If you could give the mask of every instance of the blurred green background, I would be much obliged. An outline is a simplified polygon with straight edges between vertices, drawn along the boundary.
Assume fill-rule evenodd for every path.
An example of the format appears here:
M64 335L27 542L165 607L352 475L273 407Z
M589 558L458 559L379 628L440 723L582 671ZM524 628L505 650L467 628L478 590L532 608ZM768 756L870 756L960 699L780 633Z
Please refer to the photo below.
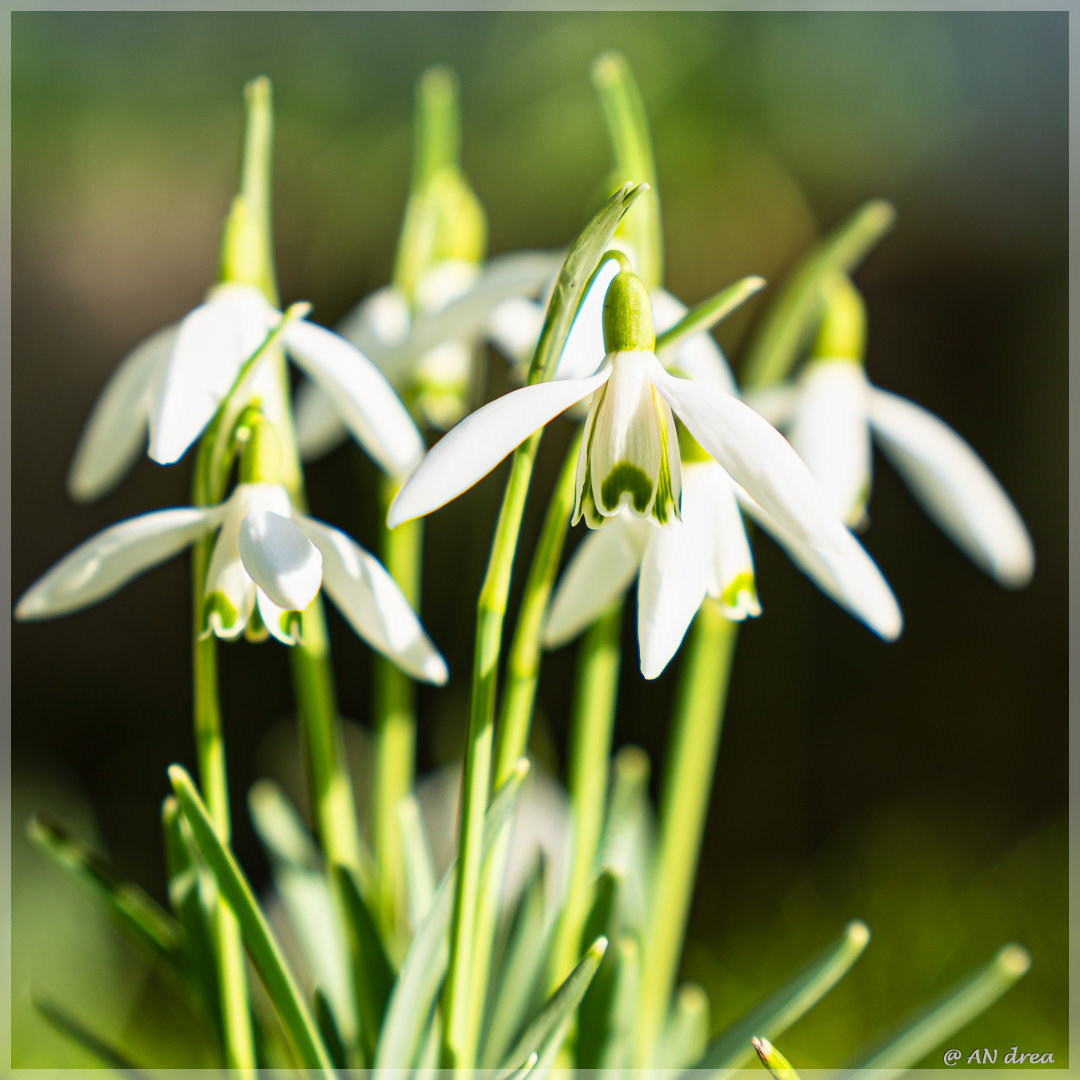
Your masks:
M906 612L904 638L886 647L818 594L765 538L755 543L764 616L742 633L683 972L710 991L714 1029L745 1010L859 915L874 935L857 968L780 1045L797 1066L837 1066L1010 941L1022 942L1034 956L1030 975L952 1045L1053 1052L1057 1066L1067 1062L1067 528L1067 18L1066 14L854 13L85 14L16 12L12 17L12 352L13 596L90 533L136 512L187 502L188 464L163 470L145 460L117 492L89 508L69 504L62 483L80 426L107 374L134 343L197 304L215 272L219 228L237 177L242 82L260 72L273 78L277 112L275 223L282 298L311 300L328 326L389 275L410 168L413 81L428 64L447 61L461 74L465 167L489 214L492 252L566 244L596 204L610 159L588 65L606 47L624 51L640 83L653 126L666 231L667 287L691 304L748 272L776 282L818 233L871 195L893 200L900 224L856 276L870 305L869 376L927 406L971 441L1013 496L1036 542L1035 582L1021 594L999 592L932 528L886 465L877 470L867 542ZM15 1065L80 1064L87 1059L44 1027L24 997L30 984L181 1065L199 1054L173 1012L156 1004L141 959L22 837L32 810L62 818L161 898L164 881L157 820L169 761L194 765L189 719L187 566L178 559L94 610L13 632L13 969ZM455 673L448 690L421 690L421 768L454 761L462 740L474 603L502 485L494 478L429 521L423 619ZM292 775L297 749L282 651L272 644L224 648L225 704L239 856L259 882L267 873L240 800L259 775ZM375 544L375 469L351 446L310 470L310 499L317 515ZM676 665L653 684L642 683L628 619L617 742L644 745L658 776ZM548 658L535 745L538 761L558 775L564 760L572 648ZM369 720L370 655L331 614L342 706L361 726ZM570 429L562 424L548 437L525 527L533 532ZM717 334L736 364L757 300ZM489 393L509 385L494 360Z

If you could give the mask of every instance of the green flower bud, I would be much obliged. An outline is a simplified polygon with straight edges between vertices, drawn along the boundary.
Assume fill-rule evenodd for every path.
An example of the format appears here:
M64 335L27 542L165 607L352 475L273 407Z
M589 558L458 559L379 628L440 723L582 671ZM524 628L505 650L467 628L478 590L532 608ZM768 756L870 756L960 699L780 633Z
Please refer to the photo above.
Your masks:
M603 329L605 348L608 353L635 351L652 351L656 348L651 302L645 283L633 271L621 270L613 280L605 296L603 308Z
M826 312L811 353L812 358L850 359L861 363L865 352L866 328L866 313L864 301L856 288L847 276L837 276L826 288Z

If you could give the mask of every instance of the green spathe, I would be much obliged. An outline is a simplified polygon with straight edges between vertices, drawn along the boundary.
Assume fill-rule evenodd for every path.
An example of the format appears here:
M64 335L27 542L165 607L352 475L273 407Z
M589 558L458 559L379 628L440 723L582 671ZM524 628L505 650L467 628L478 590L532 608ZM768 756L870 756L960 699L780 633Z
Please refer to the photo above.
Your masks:
M608 354L629 351L655 351L655 334L652 315L652 306L645 283L633 271L621 270L613 280L605 296L603 308L603 329L605 349Z

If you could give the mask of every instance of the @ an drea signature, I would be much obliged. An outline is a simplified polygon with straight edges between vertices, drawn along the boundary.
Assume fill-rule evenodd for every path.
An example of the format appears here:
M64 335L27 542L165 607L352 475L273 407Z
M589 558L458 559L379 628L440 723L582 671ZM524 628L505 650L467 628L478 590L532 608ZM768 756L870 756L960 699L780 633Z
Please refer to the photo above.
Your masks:
M967 1065L993 1065L999 1063L999 1052L998 1048L978 1048L966 1053L954 1048L946 1051L943 1056L944 1064L951 1067L962 1062ZM1054 1056L1052 1052L1032 1051L1021 1051L1018 1046L1013 1046L1001 1056L1000 1063L1008 1065L1019 1065L1054 1064Z

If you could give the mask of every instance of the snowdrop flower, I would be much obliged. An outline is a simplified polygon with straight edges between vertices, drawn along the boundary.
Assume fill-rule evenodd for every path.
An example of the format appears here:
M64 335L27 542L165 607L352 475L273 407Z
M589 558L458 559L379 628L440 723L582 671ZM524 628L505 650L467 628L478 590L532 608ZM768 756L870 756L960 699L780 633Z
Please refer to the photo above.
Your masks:
M69 492L78 500L94 499L112 488L137 459L149 426L149 456L161 465L178 461L208 424L246 362L283 318L256 286L233 283L215 286L205 301L176 324L154 334L127 356L106 384L81 435L68 478ZM331 397L341 422L382 468L398 478L408 474L421 458L425 447L413 422L385 377L359 350L334 333L304 319L288 319L281 331L282 346L300 368ZM273 387L274 371L262 364L253 375L252 393L265 403L281 399L281 392Z
M560 647L582 632L638 579L637 620L641 672L648 680L659 676L677 651L694 616L707 596L717 602L726 618L740 620L761 614L752 557L739 503L777 539L796 563L829 595L887 641L898 637L903 621L894 596L870 557L850 533L841 550L814 548L790 536L739 489L719 465L706 459L684 464L682 518L661 528L624 512L603 529L589 533L576 550L556 588L544 636L546 647Z
M666 524L680 517L682 482L680 457L673 410L704 449L746 491L784 534L828 552L849 551L849 535L841 522L827 511L811 475L783 437L753 410L708 382L679 378L667 372L653 354L655 340L649 296L641 280L628 270L619 271L608 290L602 314L606 355L598 371L583 378L568 378L526 386L486 405L458 425L433 448L396 497L387 519L391 527L435 510L476 483L531 434L575 403L592 396L579 458L575 520L583 516L592 528L624 512Z
M241 482L225 502L213 507L181 507L148 513L107 528L75 549L42 577L21 598L14 613L20 620L39 620L67 614L107 598L138 575L173 556L215 530L219 530L207 572L204 633L231 640L246 632L257 637L263 628L284 644L297 643L297 613L308 607L322 586L359 636L415 678L442 685L448 679L446 666L395 582L377 560L338 529L295 512L285 487L275 483Z
M529 252L493 258L483 265L461 258L443 260L418 278L414 311L402 290L388 285L362 300L338 325L338 332L375 363L405 401L414 401L427 423L442 431L460 420L475 381L478 350L497 325L502 333L511 333L522 318L516 299L536 293L561 264L558 254ZM304 460L313 460L331 451L345 439L346 433L331 395L316 382L305 382L297 393L296 418L299 446Z
M871 485L871 434L927 513L971 560L1001 585L1019 589L1031 579L1035 563L1032 543L1023 522L1004 490L972 448L938 417L903 397L878 389L868 381L862 362L866 315L861 298L850 281L843 279L833 288L825 321L811 356L796 386L767 393L750 402L766 417L789 430L791 442L815 476L833 512L853 523L862 521Z

